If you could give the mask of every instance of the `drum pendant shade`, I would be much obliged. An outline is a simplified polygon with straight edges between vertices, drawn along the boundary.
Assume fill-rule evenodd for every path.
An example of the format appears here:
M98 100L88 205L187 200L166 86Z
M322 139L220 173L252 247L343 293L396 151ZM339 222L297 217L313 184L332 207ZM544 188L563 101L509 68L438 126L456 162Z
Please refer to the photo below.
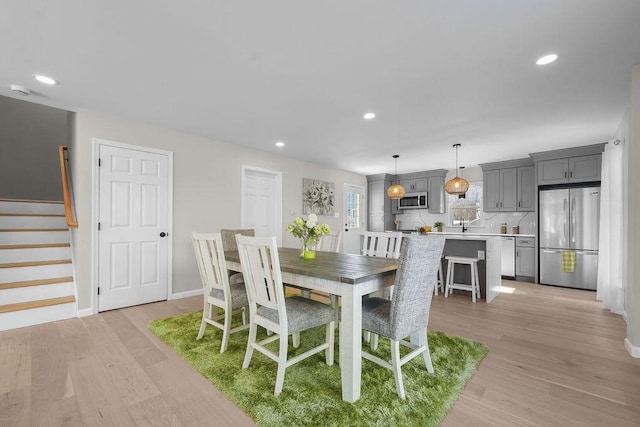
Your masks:
M462 144L454 144L453 146L456 150L456 176L450 180L446 182L445 186L445 190L448 194L457 195L465 194L469 187L469 183L465 179L458 176L458 149Z
M394 184L387 188L387 194L390 199L399 199L403 197L406 193L406 192L403 186L399 184ZM395 160L395 174L397 177L397 158L400 156L396 154L397 155L392 155Z

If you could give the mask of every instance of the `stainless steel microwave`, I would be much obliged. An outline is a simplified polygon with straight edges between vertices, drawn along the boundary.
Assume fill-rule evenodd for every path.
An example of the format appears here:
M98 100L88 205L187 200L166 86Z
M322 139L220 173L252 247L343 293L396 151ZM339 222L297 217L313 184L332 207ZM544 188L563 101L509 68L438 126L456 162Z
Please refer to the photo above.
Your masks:
M428 193L407 193L402 198L398 199L398 209L428 209Z

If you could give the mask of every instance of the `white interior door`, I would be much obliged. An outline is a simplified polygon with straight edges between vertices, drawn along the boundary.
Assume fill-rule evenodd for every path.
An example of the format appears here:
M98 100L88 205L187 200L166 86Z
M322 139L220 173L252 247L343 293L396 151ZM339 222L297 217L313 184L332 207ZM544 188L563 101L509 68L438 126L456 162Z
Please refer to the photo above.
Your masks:
M343 249L344 253L360 254L364 232L364 223L365 213L364 209L365 203L365 188L361 186L349 184L344 184L345 201L344 206L345 211L343 216L344 220Z
M169 251L170 245L169 226L169 216L171 209L169 197L170 178L170 163L169 155L129 148L116 145L99 144L100 167L99 174L98 287L98 311L102 311L167 299L169 283Z
M254 228L257 236L276 236L278 244L282 244L282 186L281 173L277 171L273 171L248 167L243 167L243 172L242 183L243 187L242 194L242 213L241 228Z

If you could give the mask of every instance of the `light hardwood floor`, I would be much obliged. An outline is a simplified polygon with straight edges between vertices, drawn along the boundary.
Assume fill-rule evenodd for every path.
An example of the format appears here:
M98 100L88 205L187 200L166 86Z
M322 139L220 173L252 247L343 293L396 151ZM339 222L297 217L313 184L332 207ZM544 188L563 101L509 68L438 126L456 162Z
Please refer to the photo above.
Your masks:
M490 351L444 421L444 426L531 426L602 426L640 425L640 360L631 358L623 347L626 325L622 319L601 309L594 292L549 287L503 280L503 286L514 287L514 293L501 295L488 305L482 302L472 304L468 296L434 297L429 328L474 339L487 345ZM4 332L0 332L0 426L73 426L78 425L137 426L156 425L197 426L235 426L254 425L249 418L146 329L149 320L201 309L201 296L112 311L93 316Z

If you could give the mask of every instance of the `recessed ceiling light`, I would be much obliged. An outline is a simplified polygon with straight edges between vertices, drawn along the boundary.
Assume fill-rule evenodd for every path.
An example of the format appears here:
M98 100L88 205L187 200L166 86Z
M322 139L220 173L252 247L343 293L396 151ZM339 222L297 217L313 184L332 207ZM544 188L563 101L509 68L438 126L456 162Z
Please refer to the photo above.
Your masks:
M537 65L546 65L553 62L558 58L558 54L551 54L540 57L536 62Z
M279 147L280 148L285 146L285 143L282 141L278 141L275 143L276 147Z
M376 117L375 113L370 112L363 114L363 118L367 120L371 120Z
M59 82L52 78L45 75L38 74L34 74L33 77L39 82L48 85L57 85L58 83Z

